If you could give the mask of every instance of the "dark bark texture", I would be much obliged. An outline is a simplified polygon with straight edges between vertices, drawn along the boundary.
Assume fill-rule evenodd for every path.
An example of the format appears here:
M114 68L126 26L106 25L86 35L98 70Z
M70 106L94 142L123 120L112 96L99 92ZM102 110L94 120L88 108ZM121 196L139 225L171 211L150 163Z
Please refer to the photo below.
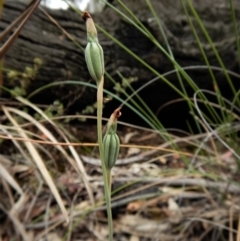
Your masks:
M28 66L32 66L33 59L37 57L42 59L43 64L37 76L28 89L28 93L39 87L52 82L70 79L74 80L91 81L85 62L83 51L64 35L39 8L30 19L4 59L4 67L22 71ZM180 0L152 0L151 2L162 24L164 31L169 42L175 58L181 66L201 65L205 63L197 42L182 8ZM229 3L227 0L194 0L193 3L225 65L229 69L239 72L238 65L238 58L236 41ZM153 68L161 73L174 69L173 65L163 53L146 37L130 23L109 7L105 7L103 12L92 16L94 21L144 60ZM156 76L99 30L99 40L104 50L106 71L113 76L117 77L117 70L126 77L137 77L139 81L135 84L138 86ZM84 49L86 42L85 24L80 16L71 10L66 11L60 10L46 10ZM46 102L56 99L66 99L67 103L75 101L79 108L95 100L95 90L83 91L83 87L69 86L58 86L44 92ZM153 35L161 45L165 46L164 41L158 24L153 17L144 0L124 0L127 6ZM177 97L161 80L145 90L146 102L155 103L157 107L166 101ZM26 5L14 0L6 0L0 24L0 30L6 28L24 9ZM220 66L211 47L193 16L187 8L196 31L211 65ZM211 86L212 81L208 71L204 70L195 70L188 72L200 87L207 87ZM234 4L238 30L240 26L240 0L234 0ZM226 79L222 73L217 73L217 78L220 84L224 85ZM170 75L169 80L178 87L176 75ZM125 12L115 0L114 6ZM111 87L110 81L106 78L106 86ZM7 77L3 80L7 86Z

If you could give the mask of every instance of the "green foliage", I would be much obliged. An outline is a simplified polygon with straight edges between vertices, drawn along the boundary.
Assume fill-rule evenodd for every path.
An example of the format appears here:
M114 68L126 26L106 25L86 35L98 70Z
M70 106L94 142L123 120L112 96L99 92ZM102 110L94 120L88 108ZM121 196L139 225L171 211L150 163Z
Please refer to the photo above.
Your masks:
M63 115L64 111L64 107L62 103L60 101L56 100L52 103L54 104L49 105L49 107L43 112L50 118L51 118ZM42 116L38 113L35 113L34 117L38 120L41 120Z
M33 65L32 67L26 66L24 72L19 72L14 70L10 70L7 74L7 78L11 86L15 86L12 90L11 88L11 92L13 96L25 96L27 92L27 89L32 81L35 79L38 72L41 67L42 63L42 60L39 58L35 58L33 61Z

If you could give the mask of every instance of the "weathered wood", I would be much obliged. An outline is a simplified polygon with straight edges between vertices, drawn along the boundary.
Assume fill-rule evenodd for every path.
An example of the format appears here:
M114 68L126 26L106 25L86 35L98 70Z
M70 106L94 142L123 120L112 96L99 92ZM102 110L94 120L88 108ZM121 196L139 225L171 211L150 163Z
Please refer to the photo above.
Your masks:
M87 71L83 51L70 40L38 9L26 25L20 35L7 54L4 60L4 67L22 71L28 66L32 66L33 59L37 57L43 59L43 64L36 78L30 86L28 92L49 83L67 79L89 81L90 77ZM176 60L183 66L204 64L203 58L183 10L180 1L172 0L151 0L153 7L160 19ZM134 52L151 66L161 73L174 69L173 65L155 45L126 20L119 16L113 9L106 7L102 13L93 16L96 23L110 33ZM228 0L199 0L193 2L227 68L238 70L236 43ZM118 69L125 77L138 77L140 84L150 80L154 75L107 37L99 30L99 38L104 50L106 69L111 75L115 76ZM84 49L86 43L85 25L80 16L71 10L46 10L67 32L72 35ZM164 46L164 40L158 26L144 0L123 0L138 18L156 38L158 42ZM0 24L0 31L4 28L24 10L25 5L15 0L6 0ZM69 95L70 100L74 99L76 87L59 86L45 92L51 101ZM212 50L191 13L190 16L208 57L210 64L219 66ZM210 85L211 80L207 71L190 71L191 75L200 86ZM164 86L160 85L162 94L153 84L153 90L156 94L154 99L158 104L170 99L167 92L163 90ZM84 104L95 100L95 89L83 93L80 103ZM238 29L240 25L240 1L235 0L234 3ZM171 76L170 80L177 84L176 76ZM219 81L226 82L222 75L218 75ZM115 4L120 10L121 8L115 0ZM152 102L153 94L148 97Z

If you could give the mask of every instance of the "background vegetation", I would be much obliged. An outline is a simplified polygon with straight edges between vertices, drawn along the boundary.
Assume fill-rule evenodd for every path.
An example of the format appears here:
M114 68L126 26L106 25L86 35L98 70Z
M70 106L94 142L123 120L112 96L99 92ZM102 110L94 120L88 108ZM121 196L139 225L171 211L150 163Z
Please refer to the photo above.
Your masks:
M230 51L234 45L235 68L230 70L229 62L225 62L216 40L215 32L205 26L204 14L200 16L198 12L208 6L200 5L200 10L189 0L182 0L175 4L180 5L185 17L180 27L190 29L192 34L188 47L194 39L203 64L183 66L178 59L178 53L170 40L160 14L155 12L154 1L141 1L151 14L154 26L158 28L161 36L155 36L125 1L116 0L112 3L105 2L106 8L114 10L115 14L125 21L153 44L156 55L164 56L164 61L168 61L169 71L163 72L148 63L148 59L143 58L109 32L105 31L104 26L98 25L98 32L104 35L118 46L127 58L135 59L142 69L150 71L148 81L141 81L141 76L123 76L125 72L109 73L107 67L105 76L107 83L104 96L109 103L104 105L115 108L122 106L122 114L135 113L135 118L142 120L143 126L119 121L119 134L121 141L121 146L119 158L112 170L112 204L114 235L114 240L236 240L240 240L240 218L239 211L240 191L239 116L239 68L240 64L239 19L240 6L237 1L223 0L216 11L227 10L227 21L232 24L233 40L225 39L221 40ZM32 60L31 67L24 65L24 71L8 68L4 63L8 56L1 56L1 77L2 85L0 137L1 143L0 168L0 219L1 225L0 234L1 240L107 240L108 230L103 191L103 182L97 145L95 83L82 79L66 79L62 82L55 79L33 91L29 87L40 72L44 59L37 57ZM50 105L32 101L46 90L69 85L73 88L83 85L88 96L92 93L92 101L81 110L66 115L66 104L57 99ZM166 107L182 101L187 108L189 114L186 122L187 129L166 128L158 114ZM157 112L151 109L141 93L157 82L163 83L176 93L177 98L160 106ZM69 39L82 54L84 45L65 29L46 12L43 7L38 7L52 23L55 28L61 30L64 37ZM201 81L194 79L189 70L198 70L200 80L204 70L204 79L207 75L211 88L204 89ZM175 109L168 121L177 122L182 120L181 111ZM82 13L72 5L71 10L77 12L80 18ZM0 2L1 12L4 12L4 4ZM158 89L157 92L160 97L164 89ZM104 115L104 125L110 116ZM225 87L228 91L227 100L224 93ZM92 118L94 122L81 122Z

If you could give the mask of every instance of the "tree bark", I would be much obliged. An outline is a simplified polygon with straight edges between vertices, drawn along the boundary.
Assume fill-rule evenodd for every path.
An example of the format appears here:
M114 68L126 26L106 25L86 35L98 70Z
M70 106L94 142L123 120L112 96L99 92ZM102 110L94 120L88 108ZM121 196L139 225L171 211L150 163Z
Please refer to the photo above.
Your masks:
M66 31L72 35L77 42L81 44L82 49L78 47L69 39L62 32L39 8L32 16L7 54L4 59L4 67L15 70L22 71L28 66L32 67L34 58L40 58L43 63L34 81L32 81L27 91L29 93L39 87L56 81L67 80L75 80L90 81L91 79L86 67L83 50L86 45L86 36L85 25L80 16L71 10L46 10ZM153 7L159 17L175 58L181 66L187 66L205 64L197 42L189 25L180 2L176 0L151 0ZM145 61L153 68L161 73L174 69L173 65L165 55L157 48L155 44L141 33L130 23L109 7L105 7L102 13L93 15L94 21ZM198 12L224 63L226 68L238 71L238 58L236 46L236 40L228 2L224 0L198 0L193 3ZM139 81L136 85L140 85L156 76L105 35L99 29L99 40L104 50L106 71L116 78L118 70L124 77L137 77ZM81 96L81 101L75 102L81 107L95 100L95 90L82 91L82 87L59 86L45 92L45 99L40 101L47 102L66 97L67 101L71 102ZM166 46L158 25L151 13L144 0L123 0L141 22L155 37L160 44ZM0 24L1 31L17 17L25 8L25 4L12 0L6 0ZM197 33L211 65L220 66L213 51L193 16L190 13L190 18L193 22ZM156 89L156 84L147 90L155 93L154 101L159 104L171 99L175 95L169 90L164 92L165 85L159 82ZM211 80L208 72L196 70L189 73L200 87L210 86ZM240 2L235 0L234 3L238 29L240 25ZM176 75L170 75L169 80L178 85ZM219 83L227 81L222 74L218 75ZM115 6L124 12L120 5L115 0ZM146 94L146 98L152 101L153 95ZM9 86L7 77L5 77L4 84ZM106 80L106 86L111 87L110 81ZM159 92L161 87L161 94Z

